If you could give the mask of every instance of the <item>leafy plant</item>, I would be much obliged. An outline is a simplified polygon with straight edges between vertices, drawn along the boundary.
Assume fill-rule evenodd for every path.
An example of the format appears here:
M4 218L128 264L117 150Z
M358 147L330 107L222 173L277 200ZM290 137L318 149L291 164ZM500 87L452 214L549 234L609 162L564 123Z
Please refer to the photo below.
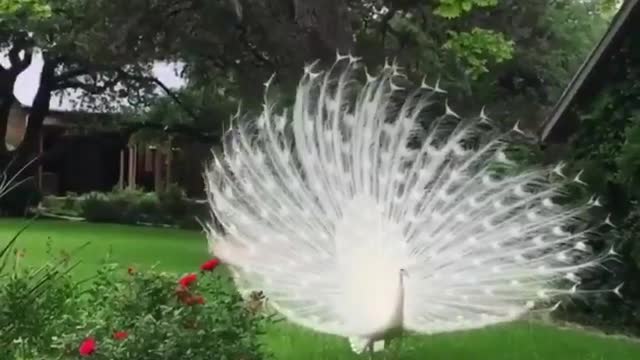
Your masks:
M227 359L259 360L267 358L258 339L270 318L262 311L257 311L254 302L244 300L236 290L225 273L215 269L220 264L216 258L208 261L200 267L201 275L191 274L180 277L174 274L124 269L115 264L104 264L87 285L75 282L68 275L75 265L67 255L37 268L23 265L22 259L25 255L23 251L14 250L17 239L28 225L0 248L0 347L0 359L77 359L87 356L97 359L112 360L190 359L194 360Z
M75 198L70 197L64 198L46 198L41 205L47 212L60 215L75 214L82 217L91 222L106 222L128 224L146 223L151 224L172 225L184 228L195 229L200 226L197 220L209 216L208 211L205 205L188 198L183 190L178 185L171 185L167 190L157 193L147 193L137 190L116 190L106 193L94 192Z
M470 11L475 7L489 7L494 6L498 4L498 0L439 0L439 4L436 8L434 12L437 15L450 19L457 18Z
M28 222L16 235L0 248L0 305L0 359L34 359L53 354L52 345L56 336L61 332L70 331L77 323L77 311L80 298L78 288L67 274L76 266L65 258L61 258L36 268L22 266L22 261L25 256L25 250L18 250L15 245L19 237L28 227Z
M126 202L118 199L111 199L108 194L93 192L85 196L81 201L81 213L88 221L99 222L120 222L126 220L126 215L128 211Z
M606 268L618 278L617 283L624 281L623 300L615 302L602 300L588 305L574 303L564 316L573 320L608 328L623 328L636 334L640 333L637 302L640 297L640 263L638 256L640 252L640 239L637 226L640 212L640 107L637 100L640 95L640 52L633 44L632 36L621 44L619 51L607 64L607 81L596 97L583 100L589 103L575 103L572 110L577 116L579 126L569 143L567 158L575 170L583 169L582 180L588 184L580 196L600 195L604 207L601 211L617 227L599 236L614 243L616 252L620 254L620 264ZM591 279L602 282L599 288L613 287L604 279Z
M191 274L181 278L169 273L141 272L131 269L126 272L114 265L106 265L99 272L97 277L85 294L85 299L79 315L83 322L75 331L58 337L56 346L67 359L81 358L81 352L87 350L93 359L126 360L134 358L138 360L175 359L240 359L255 360L265 358L258 337L262 332L266 317L253 313L223 274L203 272L199 275Z
M467 72L473 79L477 79L480 75L489 72L488 65L491 62L496 63L501 63L512 58L514 50L514 42L506 39L504 35L495 31L478 28L474 28L471 32L463 32L449 31L450 39L444 44L444 48L452 51L464 64Z
M176 219L183 217L188 208L187 198L184 190L175 184L171 184L165 191L158 193L158 200L163 212L171 218Z

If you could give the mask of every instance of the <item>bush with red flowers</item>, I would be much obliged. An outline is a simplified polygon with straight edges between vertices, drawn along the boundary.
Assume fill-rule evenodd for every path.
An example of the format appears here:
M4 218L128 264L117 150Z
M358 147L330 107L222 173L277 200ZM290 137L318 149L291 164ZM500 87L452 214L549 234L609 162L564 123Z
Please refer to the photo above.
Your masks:
M45 266L35 269L19 266L20 253L5 250L0 243L0 346L0 359L28 359L171 360L180 359L201 360L230 359L261 360L267 358L258 339L267 320L263 315L252 312L223 271L215 271L217 260L193 267L201 273L173 274L109 265L101 267L91 282L79 286L64 274L70 265ZM6 259L12 270L2 274L2 264Z
M73 332L58 337L57 345L68 359L87 358L105 360L124 360L189 359L196 360L229 359L261 360L266 358L258 338L267 320L264 316L250 311L225 274L218 272L208 272L197 275L192 273L179 276L172 274L138 270L132 274L128 271L115 266L108 266L100 270L98 277L86 291L85 305L80 316L83 321Z

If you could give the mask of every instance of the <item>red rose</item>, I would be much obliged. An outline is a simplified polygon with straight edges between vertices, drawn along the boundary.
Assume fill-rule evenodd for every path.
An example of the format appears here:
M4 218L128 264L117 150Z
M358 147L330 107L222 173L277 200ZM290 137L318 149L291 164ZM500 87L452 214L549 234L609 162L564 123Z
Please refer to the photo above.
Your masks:
M179 283L182 287L187 288L193 283L197 280L197 275L192 273L184 276L179 280Z
M96 351L96 341L92 338L88 338L82 342L79 348L79 352L81 356L85 357L90 356Z
M200 266L201 271L212 271L220 264L220 260L216 258L215 258L206 262Z
M123 331L118 331L113 334L113 338L116 340L121 341L126 339L127 337L128 339L128 333Z

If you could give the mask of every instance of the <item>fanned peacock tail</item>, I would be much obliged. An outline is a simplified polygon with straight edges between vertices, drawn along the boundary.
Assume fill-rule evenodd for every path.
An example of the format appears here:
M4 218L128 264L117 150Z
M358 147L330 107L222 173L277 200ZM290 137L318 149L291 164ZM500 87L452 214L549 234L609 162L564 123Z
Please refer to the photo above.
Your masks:
M321 331L341 335L365 334L385 321L371 318L382 309L393 307L392 293L397 282L397 269L406 269L409 275L404 284L403 328L428 333L474 328L515 319L530 311L553 310L563 295L579 295L590 291L580 289L581 274L598 268L614 251L594 254L589 245L590 230L581 225L580 216L600 202L594 198L585 204L571 207L558 205L556 200L570 184L581 185L580 177L566 177L561 167L520 169L507 155L511 138L520 132L519 128L497 134L483 110L476 118L462 119L448 106L445 91L437 84L410 88L396 65L388 65L376 76L360 70L358 59L341 55L329 71L321 72L308 65L298 86L294 106L279 112L266 95L262 113L255 118L236 122L224 137L224 158L215 157L206 173L210 207L223 228L208 227L211 250L230 266L240 289L264 291L272 305L294 322Z

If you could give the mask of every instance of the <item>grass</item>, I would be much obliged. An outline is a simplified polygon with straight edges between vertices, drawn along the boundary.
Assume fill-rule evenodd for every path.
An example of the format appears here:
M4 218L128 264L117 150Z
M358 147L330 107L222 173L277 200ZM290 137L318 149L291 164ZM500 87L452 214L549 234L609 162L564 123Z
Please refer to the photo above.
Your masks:
M48 220L40 220L35 222L20 236L16 245L17 249L26 249L24 264L39 265L51 259L50 254L54 256L69 253L87 243L87 247L80 249L72 258L82 260L74 272L77 278L91 276L99 265L107 258L124 266L133 266L139 268L148 268L154 265L160 271L184 272L197 271L200 264L208 258L206 238L203 233L173 229L130 226L111 224L101 224ZM21 219L0 219L0 243L9 239L29 221Z
M608 338L575 330L564 330L536 323L519 322L495 327L472 331L430 336L412 336L404 339L399 352L393 344L387 355L387 359L417 360L555 360L632 360L640 359L640 344L628 340ZM267 343L278 359L302 359L307 360L336 359L362 359L351 352L346 340L316 334L290 326L281 326L268 332Z
M46 220L34 222L20 238L17 248L26 249L25 262L36 266L49 260L48 245L54 255L64 251L70 251L89 241L90 245L77 254L83 261L74 274L80 277L90 276L110 252L112 260L126 266L131 265L141 268L156 266L158 270L178 272L195 271L201 262L208 258L204 235L198 232L105 224L94 224ZM576 330L561 330L551 326L524 322L510 324L473 331L459 333L408 337L403 342L401 351L397 352L392 345L387 359L472 360L482 359L501 360L625 360L640 359L640 343L591 334ZM352 354L345 339L318 334L286 324L277 324L270 329L264 339L276 359L291 360L357 359L362 358ZM26 222L15 219L0 219L0 243L14 235Z

